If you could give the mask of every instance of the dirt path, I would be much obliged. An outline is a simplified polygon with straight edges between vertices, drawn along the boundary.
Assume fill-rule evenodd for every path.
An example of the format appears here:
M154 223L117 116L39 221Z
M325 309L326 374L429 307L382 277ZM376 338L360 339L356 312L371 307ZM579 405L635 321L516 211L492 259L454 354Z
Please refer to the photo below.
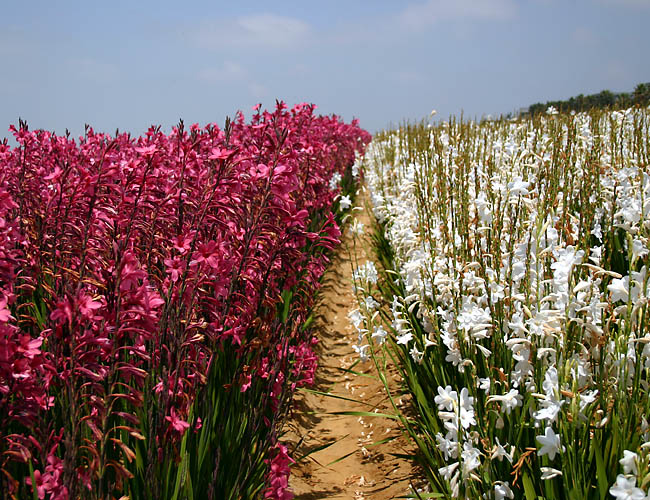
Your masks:
M346 316L356 303L351 286L351 268L348 250L352 250L351 237L347 231L338 255L334 258L321 292L321 299L317 314L321 353L316 384L313 389L365 402L366 404L308 393L299 393L296 397L289 435L285 439L295 444L301 441L298 453L335 441L332 446L314 453L293 467L289 484L299 500L325 499L386 500L408 494L411 475L411 463L394 457L390 453L407 453L410 448L407 439L399 434L397 422L386 418L346 415L334 415L325 413L358 411L392 413L392 408L380 381L375 376L372 362L356 365L353 370L367 375L357 375L347 371L359 357L351 348L358 335ZM355 212L367 229L370 225L368 213ZM356 247L359 264L367 260L364 249ZM388 443L370 446L370 444L391 437L397 437ZM356 202L363 203L363 197Z

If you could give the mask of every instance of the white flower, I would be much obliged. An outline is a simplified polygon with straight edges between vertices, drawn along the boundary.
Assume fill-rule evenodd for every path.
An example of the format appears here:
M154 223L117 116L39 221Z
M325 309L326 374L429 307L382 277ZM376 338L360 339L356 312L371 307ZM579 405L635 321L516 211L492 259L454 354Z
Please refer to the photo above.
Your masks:
M461 391L460 396L460 404L461 408L468 410L472 409L474 401L473 397L469 396L469 392L467 388L463 388Z
M448 411L453 411L454 407L458 400L458 395L456 391L453 391L451 386L448 385L444 388L440 385L437 390L438 392L438 396L435 396L434 400L440 410L444 409Z
M354 271L353 275L353 279L356 280L376 284L378 279L378 273L376 267L372 261L367 261L366 263L360 266Z
M627 302L628 298L629 282L629 276L624 277L619 279L613 279L607 288L611 293L611 301L614 302L620 301Z
M549 399L542 400L541 404L542 408L533 415L536 420L545 420L549 423L554 423L557 419L557 417L564 402L549 398Z
M388 334L381 325L379 326L375 326L373 332L371 336L375 341L378 345L382 345L385 341L386 338Z
M545 420L549 423L553 423L555 422L564 402L558 399L559 391L559 383L557 369L552 366L546 371L544 381L542 385L546 397L540 402L541 409L534 414L534 418L537 420Z
M598 395L598 390L593 390L591 391L586 391L580 394L579 395L580 413L584 412L585 408L589 405L595 401Z
M494 484L495 496L495 500L514 499L514 494L509 486L508 482L503 482L499 481Z
M399 317L396 317L391 323L391 327L399 334L403 334L407 332L409 323L408 320L403 319Z
M459 464L458 462L455 462L445 467L439 468L438 471L444 478L446 481L450 481L455 470L458 468Z
M423 360L423 353L418 350L416 345L414 345L409 352L412 358L416 363L421 364Z
M371 296L370 295L365 298L364 302L365 306L368 311L372 311L376 309L380 304Z
M649 253L649 251L641 240L635 238L633 241L632 246L633 258L635 259L643 257Z
M504 446L501 445L498 437L496 437L496 443L493 447L491 454L491 460L498 459L502 461L504 457L512 464L513 459L512 454L507 452Z
M359 162L355 162L352 167L352 174L355 179L357 179L359 174L360 166L358 163Z
M350 227L350 233L358 237L362 237L364 230L364 224L359 221L358 219L354 219Z
M618 499L625 500L644 500L647 498L643 490L636 487L636 478L634 477L628 478L620 473L617 477L616 484L611 487L609 491L611 495Z
M411 332L409 331L404 334L400 336L397 337L397 344L400 344L407 345L410 340L412 340L413 336Z
M360 357L360 362L365 362L369 360L370 356L368 350L370 346L369 344L362 345L358 345L354 344L353 347L354 351L358 353Z
M611 293L611 302L622 301L627 304L629 298L632 303L636 303L641 295L643 290L642 289L647 272L646 266L643 266L639 272L632 271L630 276L625 276L619 279L613 279L607 288Z
M481 192L475 200L474 199L479 218L483 224L487 225L492 222L492 215L489 202L485 193Z
M473 446L471 442L466 441L463 446L463 450L461 454L462 462L462 467L463 477L465 478L469 477L469 473L480 466L480 458L479 458L481 454L479 450Z
M448 433L445 437L442 433L438 432L436 435L437 445L438 448L444 455L446 461L450 458L456 459L458 454L458 442L455 441L456 436L452 435L452 433Z
M364 317L363 316L358 309L354 309L356 310L353 310L348 313L348 317L352 324L358 329L363 322L364 321Z
M329 182L329 187L331 191L335 190L338 186L338 185L342 178L341 174L337 172L335 172Z
M516 177L513 182L508 183L508 190L512 196L525 195L529 194L528 188L530 187L530 182L523 181L521 177Z
M342 195L339 201L339 206L341 210L345 210L349 209L352 203L352 202L348 195L344 195L343 197Z
M538 456L548 455L550 460L554 459L556 454L564 451L566 449L561 444L560 439L560 435L556 434L550 426L545 427L545 434L542 436L536 436L536 440L543 446L537 452Z
M637 462L637 454L633 452L628 450L624 450L624 457L618 461L623 466L624 474L631 474L638 475L636 460Z
M547 397L555 399L556 394L559 390L559 382L558 375L556 367L552 366L546 371L544 381L542 384L543 389Z
M542 480L546 480L554 478L554 477L562 475L562 472L556 469L549 467L540 467L540 468L542 472L541 478Z
M597 238L602 241L602 228L599 222L596 222L591 232L591 234Z
M489 377L485 377L487 378L479 378L478 381L478 386L479 388L487 393L489 393L490 389L490 386L491 382Z
M445 358L445 362L446 361L453 364L453 366L459 366L459 371L462 372L462 368L461 370L463 360L459 348L449 348L448 353Z
M496 401L501 402L501 412L504 412L509 415L514 408L521 406L523 401L523 397L519 393L518 389L511 389L507 394L503 395L493 395L488 398L488 402Z
M469 396L468 388L462 388L460 395L460 413L459 415L461 424L463 428L468 429L472 425L476 425L475 415L473 407L474 398Z

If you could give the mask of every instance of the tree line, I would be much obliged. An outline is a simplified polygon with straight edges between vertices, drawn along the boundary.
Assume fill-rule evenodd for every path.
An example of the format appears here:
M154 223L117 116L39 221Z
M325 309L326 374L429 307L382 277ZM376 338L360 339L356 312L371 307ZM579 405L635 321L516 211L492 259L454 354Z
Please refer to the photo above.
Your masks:
M636 86L633 92L625 92L617 93L605 90L595 94L587 95L580 94L565 100L549 101L545 103L536 103L529 106L527 110L523 111L520 115L533 115L544 113L551 106L561 112L567 112L574 111L578 112L587 111L596 108L627 108L635 105L644 106L650 105L650 82L646 83L641 83Z

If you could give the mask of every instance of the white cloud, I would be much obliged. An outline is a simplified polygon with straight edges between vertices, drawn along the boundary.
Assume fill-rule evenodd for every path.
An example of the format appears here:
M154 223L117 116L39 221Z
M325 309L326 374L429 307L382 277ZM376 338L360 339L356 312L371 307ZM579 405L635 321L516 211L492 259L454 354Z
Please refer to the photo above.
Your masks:
M194 40L199 45L205 48L214 49L229 47L270 48L290 48L302 44L308 37L311 30L310 25L300 19L272 14L260 14L256 15L245 16L230 20L203 24L195 30Z
M518 7L515 0L429 0L424 3L413 4L408 6L402 13L400 17L403 24L410 28L421 29L439 22L460 19L491 20L506 20L515 16Z

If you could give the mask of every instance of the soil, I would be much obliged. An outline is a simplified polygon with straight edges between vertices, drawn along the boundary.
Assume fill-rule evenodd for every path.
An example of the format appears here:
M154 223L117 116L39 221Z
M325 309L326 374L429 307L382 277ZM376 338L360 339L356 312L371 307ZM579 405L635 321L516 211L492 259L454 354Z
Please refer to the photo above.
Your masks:
M354 247L349 231L345 231L343 244L333 260L320 292L320 300L316 315L316 326L320 342L320 358L315 390L352 399L356 402L301 391L296 395L289 427L290 431L282 440L289 443L295 457L299 457L307 451L331 442L335 444L314 453L293 465L289 484L298 499L306 500L327 499L384 500L402 497L410 493L410 483L414 480L411 462L393 455L413 453L407 437L401 433L395 420L379 417L335 414L339 412L376 412L390 414L394 411L371 361L354 365L359 356L352 348L358 335L346 316L356 305L352 287L352 273L351 258L361 264L368 259L365 249L370 248L370 243ZM354 212L366 228L370 227L369 215L365 210ZM388 374L391 386L398 387L399 375L394 371ZM371 445L388 438L395 438L387 443ZM356 203L363 204L365 198L362 194Z

